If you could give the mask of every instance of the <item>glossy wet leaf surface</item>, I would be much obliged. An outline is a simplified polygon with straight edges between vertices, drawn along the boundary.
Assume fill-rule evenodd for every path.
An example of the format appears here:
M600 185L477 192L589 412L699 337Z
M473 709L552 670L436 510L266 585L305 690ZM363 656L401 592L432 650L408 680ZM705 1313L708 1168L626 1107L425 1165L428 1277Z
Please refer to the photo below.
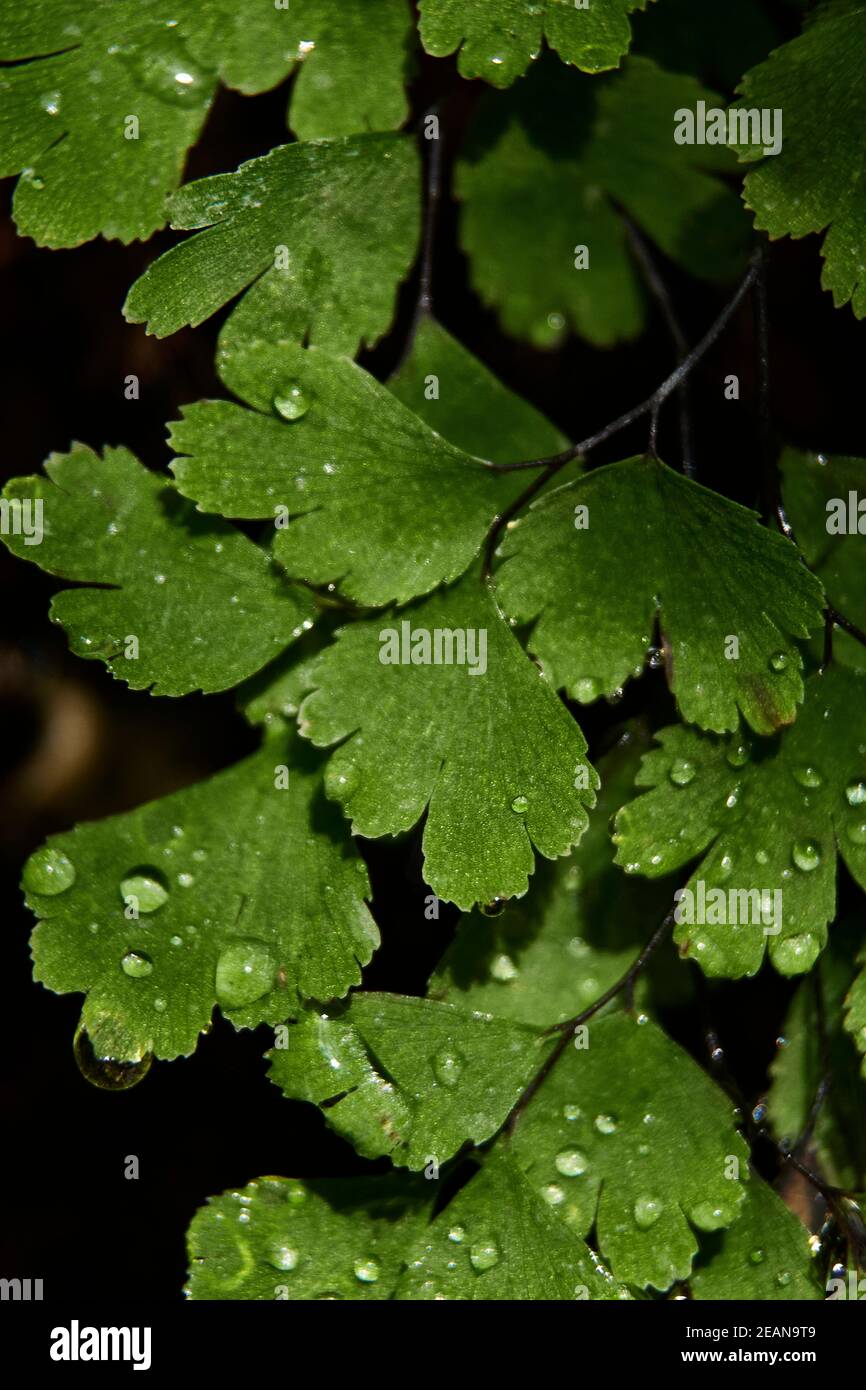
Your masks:
M684 917L674 929L681 952L693 958L708 975L737 976L756 973L767 948L771 962L784 975L800 974L812 968L827 939L827 926L836 913L837 852L859 884L866 884L866 689L861 676L838 666L809 679L804 707L794 727L770 745L739 734L721 740L678 725L659 733L660 747L646 755L637 786L651 789L622 808L616 821L617 862L628 872L654 877L700 860L686 885L691 897L679 905Z
M347 626L315 663L310 678L316 687L300 708L300 731L322 749L339 743L327 766L327 790L351 819L355 832L372 838L411 829L427 810L423 839L425 879L436 894L465 908L525 892L534 866L534 849L549 859L564 855L584 834L598 779L586 760L586 744L577 725L519 645L476 575L469 573L460 583L406 608ZM422 634L415 652L423 658L426 639L431 664L412 664L409 638L416 630ZM452 648L443 634L463 636L463 665L458 638ZM382 663L382 654L397 656L400 663Z
M291 5L239 5L229 0L95 0L34 0L3 16L0 59L12 63L0 76L0 175L22 174L15 193L14 212L19 231L48 246L74 246L99 234L126 242L148 237L167 221L167 200L180 182L188 148L197 141L220 81L249 95L274 87L299 65L288 120L303 140L399 127L408 112L403 88L411 17L404 0L292 0Z
M280 146L226 174L216 175L187 184L169 200L169 217L172 228L198 232L160 256L132 286L123 309L128 321L146 323L147 331L161 338L187 325L197 326L246 290L222 333L232 343L259 338L310 343L353 355L361 343L372 344L390 328L397 288L414 260L420 219L418 155L410 139L386 133Z
M638 458L600 468L540 499L508 533L500 549L504 562L496 574L496 595L511 618L535 623L528 643L555 685L583 702L612 695L643 668L659 622L668 679L684 719L718 731L736 729L740 711L755 731L765 734L793 721L803 694L800 654L792 639L805 636L821 622L821 584L801 565L796 549L778 534L760 526L757 515L681 476L657 460Z
M343 995L360 977L380 938L364 902L370 891L364 865L354 851L341 817L323 795L320 760L292 734L275 731L259 752L214 777L138 809L55 836L28 860L22 876L28 904L40 919L32 939L36 978L56 992L85 992L82 1020L99 1056L133 1061L149 1053L166 1058L193 1052L200 1032L208 1028L215 1004L238 1028L278 1022L297 1008L298 995L327 998Z
M663 1290L689 1275L698 1244L695 1232L724 1229L737 1220L744 1192L748 1148L736 1130L732 1104L698 1066L652 1022L620 1013L590 1021L583 1048L569 1047L525 1111L510 1143L515 1158L531 1185L559 1219L578 1235L586 1235L595 1224L600 1253L618 1281Z
M126 449L106 449L102 457L80 444L70 454L49 456L43 476L12 479L3 496L21 511L22 529L5 531L4 541L12 551L50 573L88 586L64 590L52 600L51 617L65 628L72 650L81 657L102 659L114 675L136 688L167 695L224 690L262 667L299 636L316 612L310 594L287 581L268 553L219 518L198 516L167 478L146 469ZM41 508L42 539L36 540L37 508Z

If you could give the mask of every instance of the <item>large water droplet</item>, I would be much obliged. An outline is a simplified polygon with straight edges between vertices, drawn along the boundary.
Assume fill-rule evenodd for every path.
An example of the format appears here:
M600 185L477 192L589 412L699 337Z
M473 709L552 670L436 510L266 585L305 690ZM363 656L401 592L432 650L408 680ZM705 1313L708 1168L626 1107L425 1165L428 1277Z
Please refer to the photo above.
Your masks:
M511 809L515 812L522 815L528 811L529 807L529 802L526 796L522 795L518 795L511 801Z
M216 995L221 1005L231 1008L242 1007L260 998L272 989L276 972L276 963L270 948L264 942L250 938L240 938L233 941L222 950L217 962L215 978Z
M368 1257L367 1259L356 1261L353 1267L355 1277L359 1282L366 1283L373 1283L377 1282L380 1276L380 1268L378 1262L373 1257Z
M691 1215L692 1222L700 1229L707 1231L713 1231L724 1227L730 1223L730 1215L724 1206L710 1202L698 1203Z
M438 1052L434 1058L432 1064L434 1075L439 1084L448 1087L453 1087L458 1084L463 1070L465 1059L455 1050L446 1048Z
M499 1262L500 1252L498 1247L494 1241L487 1241L471 1245L469 1257L473 1268L480 1272L486 1271L494 1267Z
M298 1261L298 1251L284 1243L277 1241L271 1246L267 1257L270 1264L281 1271L289 1272L296 1268Z
M120 882L120 893L123 899L136 898L139 914L150 914L162 907L168 899L169 895L168 887L163 875L156 868L141 868L131 872Z
M673 763L669 771L669 779L675 786L684 786L693 781L696 775L696 769L694 763L684 758L678 758Z
M481 914L487 917L498 917L504 912L507 901L504 897L497 897L490 902L479 905L479 910Z
M494 957L490 967L491 977L501 983L511 982L519 976L519 970L510 956L503 953Z
M589 1167L589 1161L583 1153L575 1149L563 1151L557 1154L554 1161L554 1165L559 1173L567 1177L573 1177L583 1175Z
M598 1114L595 1119L594 1124L597 1131L602 1134L607 1135L613 1134L616 1130L618 1126L618 1121L614 1116L607 1114Z
M448 1233L448 1239L453 1243L460 1244L464 1241L466 1233L462 1226L456 1225L451 1227Z
M635 1222L641 1230L649 1230L659 1219L664 1209L663 1204L659 1199L648 1196L638 1197L634 1204L633 1213Z
M846 833L847 837L853 844L860 845L866 844L866 819L855 819L848 822L846 826Z
M129 951L122 957L121 966L123 971L128 977L136 979L145 978L153 972L153 962L145 953L134 951Z
M146 1052L139 1060L127 1061L99 1055L102 1050L95 1047L84 1026L80 1025L75 1035L73 1046L75 1061L82 1076L93 1085L101 1089L115 1091L130 1089L144 1079L152 1065L152 1054Z
M866 780L862 779L856 779L848 783L845 789L845 795L849 804L853 806L860 806L866 803Z
M196 105L202 102L210 92L212 83L210 78L191 56L179 36L174 34L161 39L151 34L146 46L135 47L128 53L120 52L118 56L135 75L141 86L157 99L171 104Z
M792 847L792 859L796 867L804 872L814 871L819 865L821 861L821 848L817 841L810 839L797 840Z
M62 851L44 845L29 857L23 869L22 880L25 890L29 893L51 896L57 895L69 889L75 881L76 871L71 861Z
M821 944L817 936L809 932L799 934L778 940L773 953L773 962L781 973L802 973L809 969L820 954Z
M284 384L273 396L273 408L284 420L293 421L301 419L309 410L311 403L311 397L309 392L304 390L298 382L292 381Z

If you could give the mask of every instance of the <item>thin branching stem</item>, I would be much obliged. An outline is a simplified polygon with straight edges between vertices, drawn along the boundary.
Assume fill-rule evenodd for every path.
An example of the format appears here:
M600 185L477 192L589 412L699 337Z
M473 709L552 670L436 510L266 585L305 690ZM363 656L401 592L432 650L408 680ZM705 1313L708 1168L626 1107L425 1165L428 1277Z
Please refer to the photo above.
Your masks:
M396 371L403 365L411 352L421 323L432 311L433 304L432 285L435 243L438 214L442 193L442 170L443 164L441 128L437 129L435 138L426 138L428 121L431 117L440 118L440 103L434 103L422 116L419 127L423 144L426 148L425 200L421 248L419 257L417 293L412 316Z
M548 1054L540 1068L519 1097L506 1122L506 1134L512 1134L522 1114L567 1048L577 1029L586 1023L611 1001L624 991L631 1000L635 983L646 967L652 955L670 931L674 921L673 908L652 935L626 973L589 1006L575 1017L555 1025L546 1030L545 1036L558 1035L557 1042Z
M749 292L758 274L759 262L757 252L751 259L750 267L734 295L700 341L664 380L650 396L589 437L555 455L503 464L489 462L488 467L497 472L508 472L537 468L562 467L576 457L585 455L664 403L671 394L678 390L697 364L716 342L742 301Z
M632 252L639 266L647 287L662 315L675 349L677 366L689 355L689 345L680 323L669 291L643 236L623 209L619 208L619 213L625 227ZM689 381L685 378L678 389L680 441L683 471L688 478L695 475ZM650 451L655 457L659 407L652 411L651 418Z

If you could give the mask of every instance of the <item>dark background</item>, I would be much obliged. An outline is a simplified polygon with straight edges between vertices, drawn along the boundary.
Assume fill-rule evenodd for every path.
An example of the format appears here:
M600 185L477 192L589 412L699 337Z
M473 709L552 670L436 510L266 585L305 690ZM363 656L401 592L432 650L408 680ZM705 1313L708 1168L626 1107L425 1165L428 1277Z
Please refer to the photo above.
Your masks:
M264 1076L268 1030L239 1034L218 1019L192 1059L155 1066L141 1086L120 1095L94 1089L79 1074L71 1050L81 999L54 996L31 981L28 938L32 924L17 887L21 861L48 833L139 804L226 766L254 745L255 737L235 712L232 694L174 700L132 693L99 665L70 657L62 632L47 622L48 599L60 584L0 550L0 869L2 970L5 1038L0 1099L4 1123L0 1276L43 1277L48 1300L74 1286L83 1297L179 1298L185 1271L184 1230L205 1196L267 1173L309 1177L371 1170L325 1127L314 1107L287 1103ZM0 467L4 478L37 471L46 455L78 439L90 445L126 444L153 468L168 462L164 426L186 401L223 393L213 371L213 347L221 318L158 342L119 313L129 284L174 237L164 232L145 246L97 242L72 251L47 251L18 236L8 215L13 183L0 185L0 313L3 353ZM649 394L672 364L669 338L656 310L639 343L605 354L572 339L558 353L540 353L504 336L471 292L456 241L456 210L446 196L438 223L433 294L439 318L509 384L541 408L572 438L580 438ZM866 328L820 290L819 238L772 247L769 281L774 425L780 439L833 452L862 453L862 384ZM747 302L693 379L699 477L747 504L758 500L759 446L753 318ZM453 919L425 922L418 836L397 847L365 843L384 946L367 978L371 986L419 992L450 935ZM252 100L222 92L189 162L187 179L231 168L285 140L287 85ZM717 990L717 1025L731 1047L730 1062L750 1100L760 1096L789 987L768 971L757 984ZM460 82L453 62L422 59L412 90L415 115L442 98L446 169L482 86ZM743 0L743 16L725 9L739 51L729 56L710 43L703 76L721 89L767 50L769 29ZM580 712L593 754L616 722L638 707L665 723L673 710L657 673L631 686L622 705ZM696 342L728 294L699 285L659 261L690 342ZM394 334L363 361L382 377L398 358L411 315L414 285L406 286ZM675 25L652 35L653 13L636 20L639 43L674 55L690 36ZM799 31L790 5L767 3L762 10L781 38ZM700 1054L700 1036L694 1019L672 1017L664 1022ZM662 420L660 451L675 457L676 419L670 408ZM630 438L620 438L603 457L620 457L645 445L645 425ZM723 402L720 382L729 371L740 375L741 401ZM129 372L141 377L141 400L125 401L122 382ZM140 1180L124 1180L124 1159L132 1153L140 1159ZM685 4L672 0L671 13L687 24Z

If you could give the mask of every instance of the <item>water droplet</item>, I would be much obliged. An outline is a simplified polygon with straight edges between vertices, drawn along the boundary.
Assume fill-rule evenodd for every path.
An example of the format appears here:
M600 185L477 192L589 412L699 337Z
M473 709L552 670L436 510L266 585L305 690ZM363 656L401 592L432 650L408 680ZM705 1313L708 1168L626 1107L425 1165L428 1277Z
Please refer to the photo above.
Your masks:
M445 1048L437 1053L433 1060L432 1065L435 1078L442 1085L446 1087L455 1087L459 1081L464 1067L464 1059L458 1051Z
M787 1287L792 1281L792 1274L788 1271L781 1271L776 1278L776 1283L781 1287Z
M866 803L866 780L860 779L850 781L845 789L845 795L849 804L853 806L859 806Z
M89 1082L100 1089L116 1091L125 1090L139 1083L147 1074L152 1064L152 1054L146 1052L139 1060L127 1061L99 1055L102 1050L95 1047L85 1028L82 1024L75 1033L73 1048L76 1063L82 1076Z
M640 1230L649 1230L659 1219L664 1209L662 1202L656 1198L650 1197L640 1197L634 1202L633 1213L635 1222Z
M460 1244L464 1241L466 1232L462 1226L457 1225L452 1227L448 1233L448 1239L453 1243Z
M308 412L311 402L310 394L304 390L297 381L288 382L274 394L272 402L274 410L285 420L294 421L301 419Z
M754 1265L759 1265L765 1261L766 1257L766 1252L760 1248L756 1248L749 1253L749 1262Z
M297 1250L281 1242L275 1242L270 1248L267 1258L270 1264L279 1270L287 1272L294 1270L298 1262L298 1254Z
M783 973L802 973L809 969L820 953L821 944L817 936L808 932L778 940L773 953L774 964Z
M580 1107L575 1104L566 1104L563 1109L563 1117L569 1121L575 1121L579 1119L582 1113Z
M771 655L769 662L770 668L777 673L781 673L788 666L788 655L783 651L777 651Z
M663 664L663 653L659 648L651 646L647 651L647 663L651 669L659 669Z
M349 762L332 759L326 766L324 777L324 785L326 794L330 799L345 802L353 795L360 782L360 773L356 764Z
M194 876L188 872L182 872L177 875L177 881L179 886L186 888L193 886L195 882Z
M545 1202L549 1205L554 1206L560 1205L565 1199L565 1193L561 1186L555 1183L549 1183L540 1189L540 1195Z
M139 83L153 96L159 100L173 104L192 105L199 104L211 93L211 78L195 63L176 32L162 36L150 35L146 48L134 47L128 53L120 52L118 56L134 73Z
M744 742L738 742L730 747L726 754L726 760L729 765L734 768L740 768L749 762L751 751L749 745Z
M142 914L150 914L162 907L168 899L169 895L167 883L159 871L154 868L142 868L133 871L120 882L120 895L125 900L133 896L137 901L138 911Z
M573 1177L583 1175L589 1167L589 1162L585 1155L577 1149L563 1151L557 1154L554 1161L554 1165L559 1173L567 1177Z
M366 1258L368 1259L356 1261L353 1267L355 1278L363 1283L373 1283L377 1282L380 1276L380 1268L378 1263L373 1257Z
M506 983L512 981L518 977L519 973L518 969L511 957L506 954L500 954L493 958L490 968L490 974L496 980L502 983Z
M75 883L76 871L71 861L62 851L44 845L32 854L24 866L22 877L23 886L28 893L50 896L55 896L68 890Z
M819 788L823 783L823 777L816 767L809 764L796 766L793 771L793 775L798 784L806 788Z
M729 1224L730 1217L726 1207L710 1202L704 1202L697 1205L691 1214L692 1221L700 1230L711 1231L720 1229Z
M810 872L816 869L821 861L821 850L819 845L814 839L797 840L792 847L792 859L796 867L804 872Z
M603 684L593 677L579 679L575 684L573 692L575 699L581 703L591 703L599 697L603 689Z
M675 786L684 786L693 781L696 775L696 768L692 762L684 758L679 758L674 761L669 771L669 779Z
M473 1268L480 1272L486 1271L494 1267L499 1262L500 1254L498 1246L492 1241L488 1241L471 1245L469 1256Z
M851 820L846 827L846 836L853 844L860 845L866 844L866 820Z
M613 1134L616 1130L618 1126L618 1122L615 1117L607 1114L598 1114L595 1119L594 1124L597 1131L602 1134L607 1135Z
M135 951L129 951L122 957L121 964L124 973L131 978L137 979L149 976L153 970L153 964L151 960L146 954Z
M238 938L225 947L218 958L215 977L216 994L221 1005L230 1008L242 1007L260 998L272 989L276 972L276 964L270 948L264 942L250 938Z
M524 795L518 795L511 801L511 809L515 812L522 815L528 811L529 807L529 801Z
M497 897L488 903L479 905L479 910L482 915L489 917L498 917L504 912L507 900L501 897Z

